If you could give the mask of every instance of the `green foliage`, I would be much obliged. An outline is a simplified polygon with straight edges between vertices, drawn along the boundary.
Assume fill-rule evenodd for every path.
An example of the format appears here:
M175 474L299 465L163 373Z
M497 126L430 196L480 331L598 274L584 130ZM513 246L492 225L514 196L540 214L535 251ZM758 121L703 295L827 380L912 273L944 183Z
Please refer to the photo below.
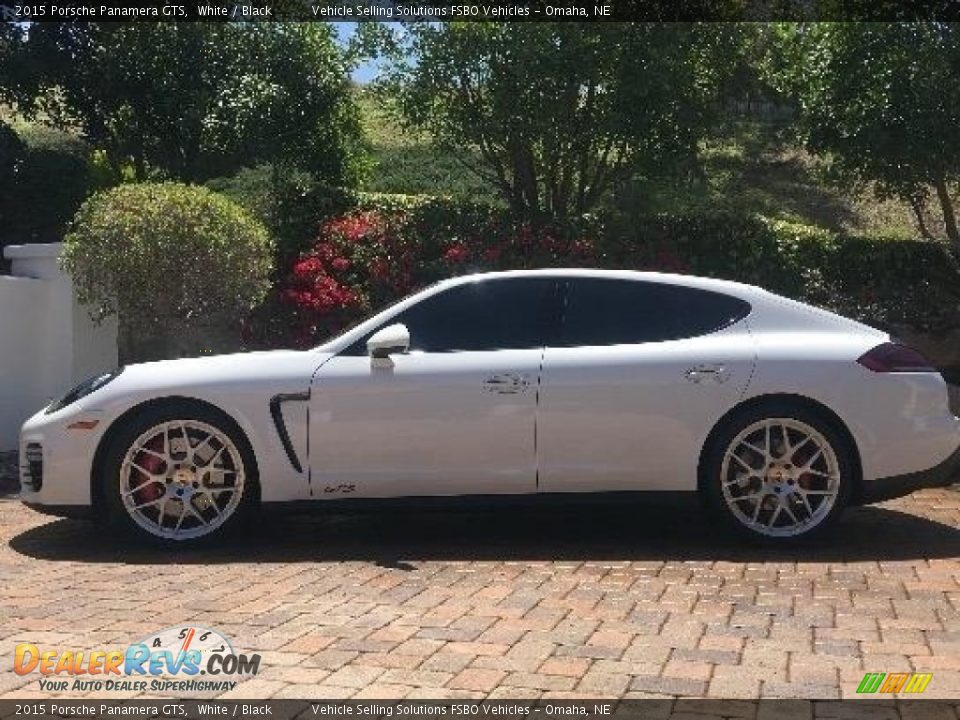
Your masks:
M89 146L74 135L47 127L34 125L21 128L15 142L7 131L6 147L15 148L20 157L13 167L5 163L6 182L1 183L7 190L1 212L3 219L3 236L9 242L52 242L60 240L67 225L82 202L97 189L113 183L113 179L97 171Z
M58 123L80 125L86 137L104 149L116 169L131 161L137 180L156 175L195 181L229 173L254 162L273 161L302 167L330 184L355 184L366 166L357 117L349 89L347 62L324 23L230 23L95 23L35 24L19 47L21 63L28 68L15 89L21 108L43 113Z
M610 267L656 268L663 255L679 259L684 272L754 284L783 295L826 308L880 326L905 325L926 330L940 331L960 325L960 266L944 244L931 241L845 235L806 225L748 216L746 215L657 216L632 221L628 227L611 224L606 227L603 243L603 264Z
M64 242L63 265L73 277L81 300L96 309L100 317L118 311L122 320L141 329L144 334L173 333L183 328L215 318L238 319L263 297L268 288L273 252L266 230L235 203L207 189L173 183L148 183L120 186L96 195L82 205Z
M17 204L16 194L13 190L19 170L22 166L26 153L26 147L15 131L7 124L0 122L0 188L6 188L4 192L0 193L0 227L8 227L12 220Z
M885 328L905 326L935 333L958 327L960 315L960 266L944 244L930 241L839 233L801 223L741 213L633 214L534 224L518 220L505 208L455 199L355 193L351 211L325 216L313 225L315 234L298 255L284 257L271 299L255 313L247 327L249 341L257 345L272 344L310 346L380 305L437 279L464 272L562 266L593 266L695 274L745 282Z
M496 187L477 174L463 159L464 153L474 154L467 148L446 148L433 143L429 135L403 128L398 121L395 102L391 98L367 89L357 90L357 102L360 110L363 128L370 147L372 169L362 186L368 191L387 193L439 195L478 199L490 202L500 202Z
M724 35L708 26L613 23L587 24L565 23L453 23L438 25L424 23L409 28L407 56L396 61L387 85L397 98L406 126L429 132L436 142L452 151L493 184L514 211L531 217L543 212L560 218L580 214L595 206L610 188L638 173L664 175L665 171L691 167L696 156L696 143L703 132L721 64L716 62Z
M960 248L960 237L948 185L960 179L960 27L950 23L823 23L805 26L779 25L766 71L774 84L797 104L803 137L811 149L830 158L837 178L846 184L861 185L874 183L881 194L895 195L917 207L917 216L933 188L940 203L947 237Z
M357 205L357 193L353 190L331 186L316 180L309 173L284 171L269 164L245 169L230 177L212 179L207 185L230 198L248 210L266 226L275 242L278 266L302 252L313 239L319 226L325 219L344 212Z

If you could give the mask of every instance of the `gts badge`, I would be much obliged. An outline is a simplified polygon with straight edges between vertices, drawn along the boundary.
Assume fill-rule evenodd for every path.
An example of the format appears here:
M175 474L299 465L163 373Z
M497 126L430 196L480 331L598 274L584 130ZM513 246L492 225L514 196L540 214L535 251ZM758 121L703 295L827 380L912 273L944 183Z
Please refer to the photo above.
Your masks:
M354 484L343 484L335 486L326 486L324 489L324 494L332 494L336 493L345 494L354 492L356 488Z

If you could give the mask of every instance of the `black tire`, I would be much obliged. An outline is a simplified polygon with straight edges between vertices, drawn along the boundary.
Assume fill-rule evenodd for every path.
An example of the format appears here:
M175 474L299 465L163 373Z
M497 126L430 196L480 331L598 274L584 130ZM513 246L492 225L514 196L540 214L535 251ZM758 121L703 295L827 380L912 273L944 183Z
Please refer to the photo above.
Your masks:
M700 491L708 509L741 538L774 546L790 546L824 536L833 529L852 496L857 479L854 451L845 433L824 413L786 401L771 401L738 411L726 418L710 440L701 467ZM820 510L815 497L811 496L797 514L801 522L811 523L808 528L797 527L797 533L790 535L770 535L746 523L748 511L757 509L746 496L750 493L766 492L772 488L776 493L789 492L796 484L822 482L826 488L827 480L810 480L814 476L809 473L796 478L779 473L780 468L756 473L766 479L752 478L750 490L743 490L744 499L729 503L724 494L724 459L732 443L749 428L770 419L785 419L795 421L816 431L827 444L835 457L839 484L832 506ZM800 501L771 492L762 498L761 521L774 516L778 504L792 503L787 508L795 512ZM789 459L777 458L778 463L783 462L789 473L801 473L790 465L803 448L799 444ZM768 467L766 461L757 452L754 456L757 467ZM726 472L740 465L732 461ZM812 504L813 514L803 516ZM742 490L738 484L731 494ZM780 484L790 482L790 488ZM744 446L737 444L742 453ZM774 519L776 525L782 519Z
M246 524L259 508L259 484L255 457L245 436L232 420L222 412L203 405L190 403L171 403L146 408L131 419L120 420L123 424L109 440L104 453L97 482L97 499L100 513L114 529L156 546L175 548L205 546L216 543ZM238 456L243 479L239 499L225 520L210 520L219 524L206 534L189 537L164 537L152 533L134 519L134 510L128 510L123 501L121 490L123 464L128 452L135 441L149 431L165 424L180 421L190 424L201 423L220 432L227 438ZM206 516L220 509L208 504ZM191 455L201 447L191 445ZM157 490L151 492L159 492L162 485L157 481ZM160 465L166 469L166 462Z

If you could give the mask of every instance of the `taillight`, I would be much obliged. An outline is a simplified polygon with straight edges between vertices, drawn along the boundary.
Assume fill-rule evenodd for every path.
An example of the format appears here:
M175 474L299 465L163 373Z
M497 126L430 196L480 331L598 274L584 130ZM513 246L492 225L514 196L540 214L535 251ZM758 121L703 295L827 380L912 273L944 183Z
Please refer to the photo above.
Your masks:
M906 345L888 341L873 348L858 358L857 362L872 371L883 373L912 372L937 372L930 362L918 351Z

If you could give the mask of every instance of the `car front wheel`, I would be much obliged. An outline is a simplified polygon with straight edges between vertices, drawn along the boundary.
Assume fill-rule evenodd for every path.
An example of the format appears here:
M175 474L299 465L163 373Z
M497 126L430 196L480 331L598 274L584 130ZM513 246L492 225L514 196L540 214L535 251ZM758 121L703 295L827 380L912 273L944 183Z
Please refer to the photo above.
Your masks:
M750 537L781 544L809 538L825 531L836 521L852 493L853 467L847 441L831 422L810 410L783 405L755 408L737 415L721 430L708 457L705 491L712 506L721 513L733 528Z
M107 452L101 488L104 505L113 524L156 542L193 544L234 527L253 503L256 486L255 470L242 435L217 413L201 408L166 407L146 411L131 422L113 439Z

